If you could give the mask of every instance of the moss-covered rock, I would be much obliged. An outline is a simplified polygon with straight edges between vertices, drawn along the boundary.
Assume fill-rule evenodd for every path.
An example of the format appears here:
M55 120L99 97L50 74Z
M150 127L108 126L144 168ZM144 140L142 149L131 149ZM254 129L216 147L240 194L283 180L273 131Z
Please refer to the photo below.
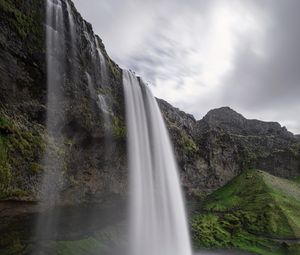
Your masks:
M243 173L229 183L206 198L204 202L201 214L194 216L191 223L193 233L193 237L196 247L234 247L258 253L263 255L272 254L296 254L297 245L287 240L300 240L300 185L296 182L276 177L262 171L256 170L251 170Z

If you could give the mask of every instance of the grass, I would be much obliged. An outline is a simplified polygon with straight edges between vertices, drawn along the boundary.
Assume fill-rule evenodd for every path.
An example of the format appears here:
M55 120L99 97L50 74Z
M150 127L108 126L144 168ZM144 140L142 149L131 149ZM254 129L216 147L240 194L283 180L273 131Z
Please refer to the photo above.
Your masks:
M196 247L234 247L253 252L263 255L300 254L300 249L295 245L290 244L284 239L300 238L300 184L296 182L276 177L262 171L256 170L246 171L234 179L226 185L206 198L203 207L203 213L198 215L194 216L191 223L194 242ZM275 239L281 239L281 242L276 241Z

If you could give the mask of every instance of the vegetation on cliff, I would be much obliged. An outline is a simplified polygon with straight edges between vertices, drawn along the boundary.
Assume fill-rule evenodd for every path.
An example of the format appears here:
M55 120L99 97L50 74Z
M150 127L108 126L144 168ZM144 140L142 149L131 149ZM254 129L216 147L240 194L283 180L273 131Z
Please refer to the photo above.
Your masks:
M296 182L273 176L265 172L258 170L250 170L244 172L226 185L209 196L205 200L202 208L202 212L194 216L191 222L194 242L196 247L221 247L223 248L234 247L264 255L287 254L299 254L300 250L300 246L296 241L300 239L300 185Z
M40 133L40 129L35 125L30 124L27 120L24 119L10 116L1 111L0 114L0 200L15 199L21 199L19 198L27 199L31 194L29 193L31 189L28 181L26 178L31 178L42 171L42 167L39 163L41 158L41 153L44 143ZM25 186L24 184L25 180L28 182Z

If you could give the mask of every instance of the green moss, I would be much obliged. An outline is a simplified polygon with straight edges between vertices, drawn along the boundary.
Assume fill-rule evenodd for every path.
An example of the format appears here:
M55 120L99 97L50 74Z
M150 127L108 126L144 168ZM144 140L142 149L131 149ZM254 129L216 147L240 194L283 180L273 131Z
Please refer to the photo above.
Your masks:
M108 62L107 60L108 66L109 68L112 74L112 75L115 79L119 78L121 74L120 70L114 62L109 58L108 57Z
M6 118L2 117L0 117L0 127L2 128L6 127L9 123L9 122Z
M42 166L39 165L40 157L43 152L44 142L38 130L35 130L34 126L25 127L26 120L15 119L3 113L3 110L0 114L0 199L5 199L27 197L32 193L28 190L24 190L19 186L23 184L24 177L30 176L38 174L42 171Z
M50 244L56 251L56 255L74 255L91 254L95 254L105 249L107 247L102 242L92 237L91 237L83 239L72 241L62 241Z
M181 129L174 123L167 119L166 118L167 126L173 131L171 132L175 132L175 133L178 138L177 143L178 141L178 143L185 153L189 154L194 153L199 151L199 149L198 147L191 136Z
M300 143L298 142L294 144L291 146L291 150L297 157L300 153Z
M234 247L254 252L265 255L270 254L294 254L291 249L295 249L299 252L298 248L290 245L282 245L276 239L300 238L300 185L295 182L276 177L264 172L256 170L251 170L243 173L222 188L215 192L206 199L203 206L204 210L203 214L195 216L192 221L193 237L196 247Z
M79 255L102 254L111 254L111 248L117 245L122 245L125 241L124 236L122 236L120 229L121 225L113 225L102 229L97 231L92 234L85 236L80 239L67 240L59 241L43 241L38 244L40 250L41 250L47 254L68 255ZM31 254L31 251L35 248L31 247L31 250L28 248L28 254Z
M208 214L204 215L200 215L193 218L192 223L193 235L193 239L195 243L196 248L205 247L211 248L214 247L227 247L231 245L230 240L230 233L229 233L223 228L222 227L219 221L219 217L215 215L211 214Z
M0 138L0 196L9 188L12 178L11 167L8 161L7 150L7 142L5 137L4 139L1 135Z
M300 176L295 178L294 179L295 182L300 183Z
M35 162L33 162L32 164L31 162L30 170L32 173L37 174L38 174L44 171L43 166Z
M117 117L118 116L113 116L112 121L112 123L113 133L116 138L122 139L126 137L126 130L124 121Z
M17 232L13 232L11 233L1 234L0 239L0 254L3 255L22 254L20 253L24 250L24 246L21 242L19 236Z
M17 2L16 3L10 0L0 0L0 11L1 9L0 16L1 20L5 20L5 21L10 27L14 31L19 35L22 40L26 38L30 37L30 40L26 40L27 45L30 51L31 51L37 48L39 49L43 48L43 42L44 32L42 24L43 24L43 17L42 12L38 12L39 8L32 8L32 5L40 5L39 1L31 1L30 5L26 11L25 10L23 1Z
M182 145L185 152L190 153L196 152L198 151L198 147L190 136L189 136L184 132L182 132L181 137L181 139L180 144Z

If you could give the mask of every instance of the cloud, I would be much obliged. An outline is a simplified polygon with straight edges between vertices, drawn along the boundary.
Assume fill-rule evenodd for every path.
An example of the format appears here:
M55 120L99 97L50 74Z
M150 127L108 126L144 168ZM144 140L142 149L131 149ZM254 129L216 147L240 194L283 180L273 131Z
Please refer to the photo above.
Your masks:
M300 1L289 0L291 1L277 1L275 5L273 1L265 1L261 7L268 16L268 24L264 31L264 41L262 50L262 54L256 53L252 42L245 38L239 42L239 46L236 50L236 56L234 62L234 68L223 81L224 87L222 93L223 97L221 101L231 104L234 108L239 108L249 116L253 118L258 116L264 119L279 121L291 130L295 132L300 132L300 118L298 113L300 109L300 52L298 48L300 44L300 18L297 11L300 7Z
M277 1L265 0L189 0L185 1L177 0L155 0L151 1L131 0L74 0L75 4L86 19L92 23L96 31L102 38L110 55L123 67L134 70L149 83L155 95L200 118L210 109L226 105L230 106L247 117L278 121L285 125L292 131L300 133L300 118L298 113L300 109L300 71L300 52L298 48L300 37L300 17L297 13L300 6L300 2L296 0Z

